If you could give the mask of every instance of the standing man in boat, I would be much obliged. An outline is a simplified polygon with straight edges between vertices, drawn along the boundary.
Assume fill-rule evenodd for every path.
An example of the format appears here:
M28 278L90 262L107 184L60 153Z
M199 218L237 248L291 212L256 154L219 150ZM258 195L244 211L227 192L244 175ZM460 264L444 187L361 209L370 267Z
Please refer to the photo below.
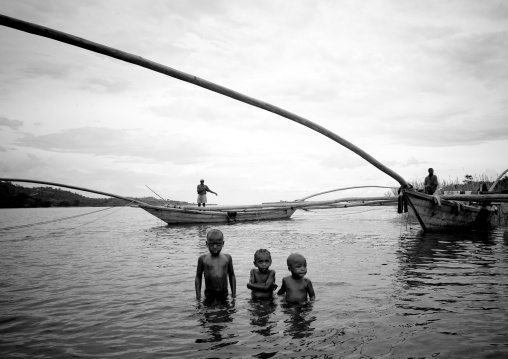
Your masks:
M204 179L201 179L199 185L197 185L197 189L198 197L197 202L199 208L202 204L204 208L207 201L206 192L210 192L215 194L217 196L218 194L210 189L209 188L208 186L204 184Z
M433 168L429 168L428 170L429 176L425 177L424 184L424 190L426 194L428 194L433 195L436 190L438 186L438 180L436 175L434 175L434 171Z

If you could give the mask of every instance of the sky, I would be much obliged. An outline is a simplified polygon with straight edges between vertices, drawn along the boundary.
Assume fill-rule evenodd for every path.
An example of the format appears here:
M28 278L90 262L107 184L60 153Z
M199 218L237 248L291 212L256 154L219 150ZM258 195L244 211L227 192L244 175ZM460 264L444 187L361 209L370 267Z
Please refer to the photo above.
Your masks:
M462 181L466 174L494 179L508 166L508 1L430 0L357 1L259 0L212 1L190 0L80 0L0 0L0 14L45 26L125 51L201 78L288 110L324 127L362 149L411 183L422 182L430 166L441 181ZM210 204L247 204L296 199L332 189L355 186L399 186L398 182L343 146L298 123L185 82L131 64L39 36L0 26L0 177L33 179L67 184L125 196L155 196L148 187L164 198L196 203L196 186L201 178L219 196L209 195ZM333 193L314 199L332 199L351 196L382 196L388 190L379 188Z

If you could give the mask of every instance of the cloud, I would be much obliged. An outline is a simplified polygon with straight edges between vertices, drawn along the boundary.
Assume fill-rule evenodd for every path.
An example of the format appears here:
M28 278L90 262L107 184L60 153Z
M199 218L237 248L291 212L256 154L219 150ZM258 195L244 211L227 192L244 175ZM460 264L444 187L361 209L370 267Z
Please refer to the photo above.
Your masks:
M9 120L8 118L0 116L0 127L4 126L14 130L16 130L23 126L23 122L18 120Z
M81 88L88 91L93 92L119 93L125 91L129 86L129 82L122 80L116 80L96 78L91 78L85 81L87 82L79 88Z
M437 56L441 59L449 62L449 67L450 71L459 72L464 75L473 77L483 81L501 82L505 83L508 76L508 69L506 65L508 61L508 31L481 33L457 37L445 43L441 43L436 46L429 47L429 56Z
M413 157L411 157L406 161L405 166L411 166L413 165L418 166L422 164L422 162Z
M372 166L367 161L357 155L350 152L343 151L340 156L336 156L319 154L315 154L311 157L315 157L315 160L319 162L321 166L327 168L348 169L352 169Z
M53 152L83 154L89 154L97 156L112 156L120 158L122 161L135 163L140 161L169 162L177 164L186 163L200 163L205 161L209 154L204 145L196 146L190 141L176 135L164 134L155 135L139 129L116 129L101 127L84 127L80 128L67 129L57 133L42 135L26 135L13 143L25 147Z
M55 62L56 63L43 62L39 62L26 67L22 70L24 75L29 78L48 77L54 79L64 79L70 76L71 73L80 71L81 67L73 65Z
M406 116L412 120L397 122L397 126L391 126L390 130L393 143L404 144L415 146L444 147L463 146L461 145L473 146L489 142L503 141L508 139L508 122L505 113L491 113L479 114L476 110L470 109L468 110L430 113L424 114L417 114L412 117L408 115Z

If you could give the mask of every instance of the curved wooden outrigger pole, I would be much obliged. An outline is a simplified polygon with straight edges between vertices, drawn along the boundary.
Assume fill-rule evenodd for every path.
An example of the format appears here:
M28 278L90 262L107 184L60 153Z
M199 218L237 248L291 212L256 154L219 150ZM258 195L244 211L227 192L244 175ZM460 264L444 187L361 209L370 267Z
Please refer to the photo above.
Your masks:
M508 171L508 169L503 172L498 177L494 182L488 191L491 192L492 192L497 185L501 179Z
M310 198L329 193L334 192L352 189L367 188L379 188L392 189L395 187L391 186L392 187L386 186L382 186L369 185L365 186L361 186L345 187L326 191L317 193L300 199L295 200L296 202L303 201L304 201Z
M204 88L276 114L291 120L314 130L342 145L358 155L397 181L404 188L409 187L406 181L398 174L383 164L355 145L323 127L300 116L273 105L242 94L222 86L158 63L143 58L138 56L56 30L0 14L0 25L48 38L82 48L140 66Z

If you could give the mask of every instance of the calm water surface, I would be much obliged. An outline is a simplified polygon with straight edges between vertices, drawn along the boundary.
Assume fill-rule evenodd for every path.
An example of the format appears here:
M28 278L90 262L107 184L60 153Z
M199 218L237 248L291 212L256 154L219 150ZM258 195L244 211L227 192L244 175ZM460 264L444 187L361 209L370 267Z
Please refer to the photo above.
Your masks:
M5 358L62 358L85 357L110 358L287 358L508 358L508 228L497 228L489 231L448 234L424 234L416 224L408 224L406 217L398 217L393 208L323 210L314 212L297 211L291 220L215 226L225 233L224 252L232 254L237 280L237 297L223 304L208 305L196 300L194 288L195 269L199 255L206 252L205 235L212 225L170 227L139 209L126 208L100 212L66 221L9 230L0 230L0 357ZM246 286L255 251L260 248L270 249L278 285L288 273L285 259L291 252L301 252L308 260L308 278L312 280L317 298L312 304L289 305L278 297L268 301L253 301ZM94 208L0 209L0 228L46 221L98 211Z

